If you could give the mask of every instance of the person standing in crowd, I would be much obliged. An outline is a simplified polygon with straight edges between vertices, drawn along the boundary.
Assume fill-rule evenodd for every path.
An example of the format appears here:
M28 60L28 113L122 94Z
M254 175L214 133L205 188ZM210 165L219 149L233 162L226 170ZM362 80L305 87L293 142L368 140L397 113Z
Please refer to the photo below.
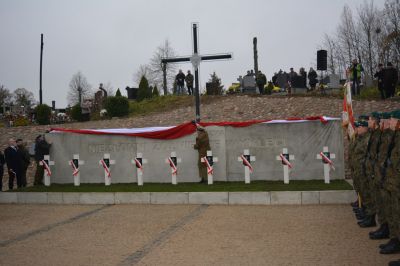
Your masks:
M179 70L179 72L176 76L177 91L177 95L182 95L184 91L185 76L183 72L181 71L183 70Z
M378 90L379 90L381 95L381 99L384 100L386 97L387 99L386 94L384 88L383 80L384 78L384 71L383 64L379 63L378 66L378 70L374 75L375 78L377 78L378 84Z
M188 94L191 95L193 95L194 91L193 90L193 86L194 78L189 69L187 72L186 78L185 76L186 85L188 90Z
M50 150L51 144L46 141L44 135L40 135L36 137L35 148L35 153L36 169L34 185L43 185L43 183L44 167L39 163L44 159L44 155L48 155Z
M3 177L4 171L5 157L3 152L1 150L0 152L0 193L2 190Z
M5 160L7 165L9 177L9 190L12 190L14 186L14 179L16 178L19 171L19 160L17 153L17 149L15 139L11 138L10 140L9 138L9 146L4 150Z
M26 148L24 143L22 139L17 139L16 143L17 145L18 162L20 163L19 167L17 167L21 170L17 173L17 183L18 187L26 187L27 183L26 176L27 170L29 166L30 162L30 157L29 152Z
M362 63L358 63L357 59L353 59L352 64L349 68L350 75L350 79L352 82L352 94L355 95L360 95L360 88L361 78L361 74L364 70L361 64Z
M209 141L208 133L205 131L204 127L200 127L202 126L196 124L198 136L196 138L196 144L194 145L194 149L198 150L198 161L199 175L201 180L200 183L204 183L207 182L208 175L207 174L207 166L203 163L201 162L201 158L207 156L207 151L211 149Z
M266 76L259 70L256 78L256 82L258 89L259 87L259 92L260 94L264 94L264 86L266 85L267 81Z
M309 71L308 76L310 88L311 92L312 91L316 89L316 85L318 81L317 78L317 74L315 70L311 67Z
M384 70L383 75L383 84L386 96L386 98L394 97L395 93L395 89L397 84L398 78L398 73L396 67L395 69L391 62L388 62L387 64L387 68Z
M290 67L289 78L290 83L294 84L293 83L298 75L294 70L295 69L291 68Z

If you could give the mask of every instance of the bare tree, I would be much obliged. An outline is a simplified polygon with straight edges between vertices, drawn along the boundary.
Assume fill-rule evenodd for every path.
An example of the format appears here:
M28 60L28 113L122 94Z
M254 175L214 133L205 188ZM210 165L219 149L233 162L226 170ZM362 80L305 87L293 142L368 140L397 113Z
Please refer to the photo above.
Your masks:
M8 104L11 103L12 99L12 96L9 90L4 85L0 85L0 107L4 107L3 108Z
M92 92L91 91L91 87L86 78L79 70L76 74L74 74L69 84L68 100L69 104L74 105L78 103L79 103L80 99L79 95L81 94L81 101L85 98L90 96Z
M35 103L35 99L33 93L29 91L24 88L17 88L13 93L14 104L18 106L23 106L28 108L32 107Z
M400 4L398 0L386 0L385 5L385 17L387 18L386 29L387 35L385 39L386 44L385 45L388 52L388 56L392 58L395 63L397 67L399 67L400 49Z
M158 46L154 54L152 58L151 58L149 66L150 72L148 78L152 83L158 87L162 87L163 81L163 65L161 62L161 58L175 57L175 52L170 43L168 39L166 39L163 45ZM166 66L167 80L167 84L172 84L174 83L177 68L175 64L167 64ZM164 95L168 94L168 90L164 90Z

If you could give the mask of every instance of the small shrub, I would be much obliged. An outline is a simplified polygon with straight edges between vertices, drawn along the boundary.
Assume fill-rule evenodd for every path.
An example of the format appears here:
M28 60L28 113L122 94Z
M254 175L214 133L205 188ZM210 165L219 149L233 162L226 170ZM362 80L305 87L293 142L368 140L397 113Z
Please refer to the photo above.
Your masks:
M50 124L51 110L51 109L48 105L44 104L40 105L39 104L36 108L36 118L37 122L41 125L45 125Z
M157 87L157 85L155 85L152 92L153 97L156 97L160 96L159 91Z
M19 117L14 121L14 125L15 127L22 126L28 126L29 124L29 120L27 118L23 117Z
M148 81L145 76L142 76L139 86L137 98L137 101L141 101L145 99L151 98L152 96L152 91L151 91L149 86Z
M78 104L74 105L71 109L71 115L72 119L77 121L82 122L83 120L82 112L82 108L81 108L80 104Z
M122 97L122 95L119 88L118 88L116 93L115 96L118 97Z
M107 114L111 117L121 117L129 114L129 102L127 98L125 97L120 97L114 96L116 97L107 97L105 104L105 109L107 110Z

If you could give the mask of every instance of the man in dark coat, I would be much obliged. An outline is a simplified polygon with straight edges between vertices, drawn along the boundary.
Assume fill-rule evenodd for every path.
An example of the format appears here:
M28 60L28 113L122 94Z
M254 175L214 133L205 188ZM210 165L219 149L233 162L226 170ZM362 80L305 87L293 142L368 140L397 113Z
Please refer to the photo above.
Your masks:
M3 177L4 171L5 157L3 152L1 150L0 152L0 193L2 190Z
M381 98L382 100L388 97L385 94L384 86L383 83L384 75L384 71L383 64L379 63L381 64L378 64L378 70L374 75L375 78L377 78L378 84L378 90L379 90L381 94Z
M185 76L186 85L188 90L188 94L191 95L193 94L193 84L194 78L189 69L187 72L186 78Z
M391 62L389 62L387 63L387 67L384 71L383 78L383 84L387 99L388 98L393 97L395 93L395 89L397 84L398 78L398 73L396 68L394 68Z
M44 155L48 155L50 149L51 143L48 143L45 139L44 135L40 135L36 138L35 149L35 159L37 168L36 169L34 185L42 185L43 183L44 167L39 163L44 159Z
M29 152L26 148L24 144L22 139L17 139L17 153L19 158L18 161L20 164L18 168L21 170L17 173L17 183L18 187L26 187L27 183L26 176L27 170L30 163L30 157Z
M14 179L16 178L19 171L19 158L17 153L17 149L15 140L11 138L9 141L9 145L4 151L6 163L7 165L9 177L9 189L12 190L14 185Z
M183 74L182 70L179 70L179 72L176 76L177 93L177 95L182 95L184 91L184 87L185 77L184 72Z
M257 75L256 78L256 82L258 89L259 87L259 92L260 94L264 94L264 86L266 85L267 81L266 76L259 70Z

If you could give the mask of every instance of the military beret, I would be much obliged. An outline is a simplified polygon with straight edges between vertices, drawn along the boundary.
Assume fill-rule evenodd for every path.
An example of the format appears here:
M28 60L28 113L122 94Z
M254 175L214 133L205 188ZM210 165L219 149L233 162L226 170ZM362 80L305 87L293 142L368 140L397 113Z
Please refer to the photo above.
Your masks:
M354 127L368 127L368 122L366 121L356 121L354 125L356 126Z
M369 116L367 115L360 115L358 118L359 121L365 121L369 120Z
M378 119L379 121L380 117L380 113L378 112L372 112L370 116L371 117L375 119Z
M398 110L394 110L396 111L391 112L391 117L395 118L400 119L400 109Z
M380 113L380 118L383 119L389 119L391 117L391 113L387 112L384 112Z

